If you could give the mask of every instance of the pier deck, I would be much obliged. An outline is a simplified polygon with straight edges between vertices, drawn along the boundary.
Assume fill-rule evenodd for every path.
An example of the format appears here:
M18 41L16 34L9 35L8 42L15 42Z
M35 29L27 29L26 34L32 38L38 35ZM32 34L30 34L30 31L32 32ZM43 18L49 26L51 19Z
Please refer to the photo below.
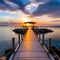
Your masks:
M28 30L25 35L22 43L15 55L13 59L14 60L50 60L50 59L47 54L45 50L42 46L37 39L37 37L33 31L32 29L28 29Z

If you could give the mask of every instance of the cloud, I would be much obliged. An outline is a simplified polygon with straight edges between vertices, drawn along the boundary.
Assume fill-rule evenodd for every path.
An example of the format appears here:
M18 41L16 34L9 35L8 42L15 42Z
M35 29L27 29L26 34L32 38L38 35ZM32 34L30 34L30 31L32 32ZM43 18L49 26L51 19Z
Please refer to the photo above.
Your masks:
M51 21L54 22L60 22L60 20L53 20L55 21Z
M49 17L56 18L60 18L60 11L55 11L57 12L53 12L53 13L49 15Z
M32 2L47 2L51 0L49 0L29 0Z
M8 1L9 0L0 0L0 10L14 10L16 7L16 10L18 6L17 5L13 3Z
M13 11L18 10L18 9L23 11L26 5L30 3L29 0L0 0L0 10L12 10ZM25 1L26 1L26 2L25 3Z
M4 10L7 9L8 6L6 4L4 0L0 0L0 10Z
M15 8L15 10L19 8L20 7L16 4L9 1L5 0L5 2L10 8L14 10Z
M53 18L55 18L55 17L57 18L60 17L60 0L0 0L0 10L11 10L12 11L20 10L23 11L24 13L26 13L26 14L32 14L33 16L42 16L42 15L47 15ZM35 6L33 5L27 9L26 6L31 5L31 3L36 5ZM37 5L36 2L38 2ZM25 11L25 8L26 8L26 11ZM42 3L41 5L40 3ZM45 3L44 2L45 2ZM39 3L39 4L38 3ZM37 6L37 7L36 7ZM32 12L31 11L32 11ZM27 13L26 13L27 12Z
M0 3L4 3L4 0L0 0Z
M44 4L40 4L35 12L31 13L34 15L32 16L37 16L46 15L53 16L55 18L56 17L60 17L60 3L55 1L55 0L54 1L50 1Z
M30 12L28 13L32 13L37 9L37 5L33 3L30 4L25 7L25 11Z
M29 0L8 0L16 4L20 7L21 10L23 10L26 5L30 3Z
M47 2L51 0L49 0L35 0L38 2Z
M5 19L9 20L7 19L12 19L12 17L8 16L1 16L0 19L7 20Z

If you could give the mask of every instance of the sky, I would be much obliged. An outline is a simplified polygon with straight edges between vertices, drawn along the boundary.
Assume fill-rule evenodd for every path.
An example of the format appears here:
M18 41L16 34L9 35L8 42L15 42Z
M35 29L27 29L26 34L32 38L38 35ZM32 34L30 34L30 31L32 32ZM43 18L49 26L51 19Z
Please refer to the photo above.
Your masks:
M37 22L37 25L43 26L41 25L45 25L49 26L47 25L52 26L60 26L60 0L0 0L0 22L12 22L10 21L14 22L18 22L22 23L23 22L32 21Z

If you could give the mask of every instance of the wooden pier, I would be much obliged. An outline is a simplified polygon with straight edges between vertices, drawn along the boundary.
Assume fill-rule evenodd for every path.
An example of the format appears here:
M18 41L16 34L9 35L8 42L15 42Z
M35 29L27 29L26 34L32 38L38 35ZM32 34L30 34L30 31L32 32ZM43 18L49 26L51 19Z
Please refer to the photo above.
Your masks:
M48 55L44 48L43 47L38 40L37 37L31 28L29 29L28 30L25 35L22 43L19 48L15 54L13 58L13 60L51 60Z

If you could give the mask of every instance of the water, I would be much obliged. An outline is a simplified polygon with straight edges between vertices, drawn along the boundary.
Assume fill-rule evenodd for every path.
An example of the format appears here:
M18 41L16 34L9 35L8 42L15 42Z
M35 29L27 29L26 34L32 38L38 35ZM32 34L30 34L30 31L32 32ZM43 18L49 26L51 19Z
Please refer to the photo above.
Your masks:
M12 37L15 37L16 45L17 47L18 41L18 35L13 32L12 30L16 28L14 27L0 27L0 56L3 56L6 49L8 49L12 47L12 43L11 45L12 41ZM50 38L52 39L52 45L54 45L59 48L60 48L60 27L49 27L50 30L51 28L54 32L53 33L49 33L45 35L45 41L46 39L45 43L47 43L49 37Z
M18 41L17 37L17 33L16 35L12 30L16 27L0 27L0 56L3 56L5 54L5 50L11 48L12 48L12 37L15 37L15 42L16 40L15 46L19 43L16 41Z
M60 48L60 27L49 27L49 29L51 29L55 32L49 33L48 32L45 36L45 41L46 39L45 43L47 43L49 38L51 38L51 45L56 47Z

